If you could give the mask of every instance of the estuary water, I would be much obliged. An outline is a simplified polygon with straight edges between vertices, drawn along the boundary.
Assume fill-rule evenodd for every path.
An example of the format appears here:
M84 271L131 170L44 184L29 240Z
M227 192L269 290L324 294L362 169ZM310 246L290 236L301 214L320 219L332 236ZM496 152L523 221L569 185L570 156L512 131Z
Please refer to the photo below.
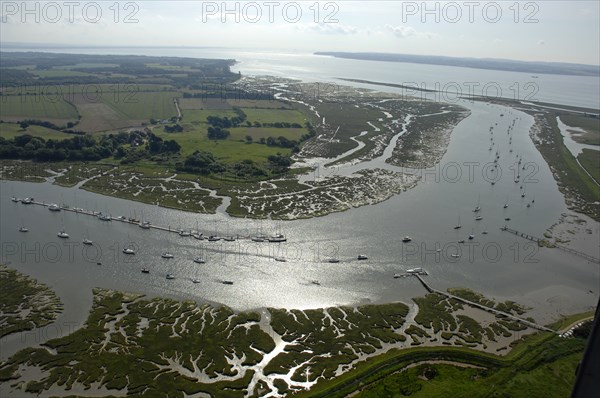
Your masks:
M428 281L434 288L467 287L500 300L510 299L533 307L537 321L553 320L560 314L592 308L598 300L600 273L598 265L556 249L538 248L534 243L500 230L503 225L540 237L567 209L550 170L528 136L534 119L524 113L502 106L476 102L458 101L472 113L455 128L447 152L438 166L420 171L421 181L416 187L379 204L312 219L281 222L239 219L220 213L213 215L193 214L95 194L80 189L59 187L54 185L3 181L0 185L0 222L1 262L38 279L57 292L65 304L65 311L58 322L63 325L81 325L90 307L93 287L226 304L237 310L265 307L309 308L409 300L426 292L415 278L393 279L394 274L419 265L429 272ZM148 230L116 221L104 222L94 217L68 212L50 212L43 206L12 203L11 196L30 197L48 203L61 203L118 216L144 218L157 225L179 229L198 229L206 234L251 236L281 232L288 237L288 243L257 243L244 238L234 242L206 242L169 232ZM3 346L3 357L26 343L14 340ZM599 237L598 223L589 224L590 240ZM122 249L130 244L138 250L134 256L123 255ZM63 229L71 235L69 240L59 239L56 233ZM475 220L474 206L481 206L481 220ZM93 246L83 246L82 239L87 236L95 242ZM207 264L195 264L192 259L204 255ZM497 173L491 172L498 149L499 155ZM277 74L278 63L262 74ZM160 257L167 250L176 256L168 260ZM360 78L380 81L365 71ZM299 76L310 72L290 70L288 74ZM31 229L27 234L17 231L22 224ZM370 259L358 262L356 255L364 254ZM341 260L335 264L325 261L334 256ZM172 281L165 278L167 272L176 275ZM150 268L150 274L141 274L142 267ZM276 262L275 257L285 257L288 262ZM408 234L413 242L400 242ZM489 148L492 135L496 147ZM513 143L509 146L509 125ZM452 229L459 221L463 228ZM326 69L316 77L327 76Z
M574 76L543 74L533 75L526 73L433 65L345 59L316 55L310 52L290 50L267 50L258 48L166 47L19 47L4 48L5 51L38 51L68 53L101 54L120 54L206 58L234 59L238 62L231 70L247 75L265 75L297 79L304 81L333 83L343 85L350 85L416 96L433 100L447 102L455 102L458 96L471 94L492 98L498 97L528 101L538 101L597 109L600 108L600 76ZM442 91L437 93L418 92L411 88L405 89L384 88L376 85L352 83L340 80L338 78L365 80L403 85L431 90ZM335 86L329 86L328 90L335 90Z

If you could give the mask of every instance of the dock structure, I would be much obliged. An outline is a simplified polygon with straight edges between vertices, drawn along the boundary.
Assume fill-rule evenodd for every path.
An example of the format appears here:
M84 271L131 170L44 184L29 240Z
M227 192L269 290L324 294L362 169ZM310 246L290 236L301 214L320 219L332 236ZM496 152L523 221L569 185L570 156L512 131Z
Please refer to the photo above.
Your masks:
M556 248L572 254L576 255L596 264L600 264L600 259L583 252L564 246L553 244L553 248ZM539 244L543 239L512 229L505 225L505 226L500 229L503 231L508 232L528 240L535 242Z
M520 323L528 327L543 331L549 332L553 333L558 334L558 332L547 327L516 316L509 313L497 310L498 309L491 308L482 304L471 301L452 294L435 289L428 285L422 277L417 274L413 274L418 278L422 285L426 288L429 293L436 293L461 302L468 305L472 306L491 313L495 315L511 319Z
M63 204L59 206L60 211L64 211L91 216L97 218L103 213L83 209L70 207ZM132 225L139 226L143 223L141 220L130 219L123 217L117 217L110 216L104 221L117 221ZM154 229L166 232L170 232L180 234L182 230L174 228L157 225L149 223L144 227L147 229ZM52 204L38 201L32 200L26 205L39 205L47 208ZM235 235L235 239L251 239L251 236L247 236ZM268 238L263 241L265 242L269 242ZM204 235L200 233L200 235Z

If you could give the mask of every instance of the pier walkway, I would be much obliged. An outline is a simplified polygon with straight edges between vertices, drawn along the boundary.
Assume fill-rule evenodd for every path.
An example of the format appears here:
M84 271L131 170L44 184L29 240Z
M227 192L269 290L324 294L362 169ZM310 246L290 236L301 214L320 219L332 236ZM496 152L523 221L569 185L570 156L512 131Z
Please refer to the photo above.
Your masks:
M538 330L543 331L554 333L558 333L558 332L547 327L527 320L505 312L465 299L446 292L441 291L433 288L426 283L419 274L413 274L418 278L422 285L426 288L429 293L436 293L461 302L468 305L472 306L491 313L495 315L507 318L518 322L524 325Z
M553 244L553 247L570 253L581 257L593 263L600 264L600 259L599 259L588 254L568 247L555 244ZM500 229L503 231L508 232L521 237L528 240L538 243L544 239L542 239L504 226Z

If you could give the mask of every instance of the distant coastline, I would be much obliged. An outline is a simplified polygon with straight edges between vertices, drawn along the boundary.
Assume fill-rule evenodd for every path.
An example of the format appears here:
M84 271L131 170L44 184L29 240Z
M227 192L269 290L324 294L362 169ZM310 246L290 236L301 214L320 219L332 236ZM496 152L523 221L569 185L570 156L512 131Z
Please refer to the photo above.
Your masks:
M496 70L536 74L549 74L583 76L600 76L600 66L593 65L553 62L531 62L503 59L473 58L437 56L402 54L386 53L364 52L316 52L313 54L340 58L362 60L392 62L450 66L480 69Z

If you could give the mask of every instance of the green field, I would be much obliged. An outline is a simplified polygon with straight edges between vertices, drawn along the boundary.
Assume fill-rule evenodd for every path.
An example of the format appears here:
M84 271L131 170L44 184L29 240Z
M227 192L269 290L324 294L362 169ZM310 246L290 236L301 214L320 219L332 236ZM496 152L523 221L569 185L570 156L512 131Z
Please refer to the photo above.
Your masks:
M47 77L51 78L60 77L75 77L90 76L94 76L94 74L90 73L75 71L69 70L52 69L48 70L34 70L29 72L40 77Z
M177 112L174 103L174 98L179 97L179 93L171 91L150 93L148 92L119 92L120 95L107 95L102 97L102 101L106 104L110 106L125 117L136 120L143 119L148 120L152 118L157 119L167 119L173 116L177 116Z
M10 95L0 97L0 119L6 120L25 119L60 120L76 120L78 115L76 109L66 101L59 97L47 95L24 95L20 96L14 95Z
M246 113L248 121L252 122L257 121L261 123L273 123L278 122L297 123L303 126L307 119L299 112L291 109L287 109L243 108L244 113Z
M232 110L209 110L203 109L201 110L187 110L183 112L183 117L180 123L185 127L186 124L190 124L195 125L203 124L205 129L208 127L207 118L209 116L225 117L232 118L238 115Z
M265 138L271 137L276 138L283 135L287 139L299 141L303 135L309 132L304 128L291 128L287 129L285 128L263 127L239 127L230 129L231 134L230 139L233 140L244 140L247 135L251 136L255 142L261 138Z
M21 135L28 134L35 137L40 137L46 140L50 139L59 140L73 137L73 135L64 133L44 127L40 126L32 125L28 126L25 130L21 129L19 125L14 123L0 123L0 136L6 139L10 139Z
M600 183L600 151L584 148L577 158L580 163L585 169L596 181L596 182Z
M219 141L209 140L204 130L185 131L181 133L166 133L160 129L156 129L155 134L165 140L172 139L176 140L181 146L181 156L185 157L198 150L210 152L218 159L226 163L234 163L246 159L261 163L265 162L267 157L274 154L279 153L283 155L290 155L290 149L285 148L273 147L256 143L248 144L230 139Z

